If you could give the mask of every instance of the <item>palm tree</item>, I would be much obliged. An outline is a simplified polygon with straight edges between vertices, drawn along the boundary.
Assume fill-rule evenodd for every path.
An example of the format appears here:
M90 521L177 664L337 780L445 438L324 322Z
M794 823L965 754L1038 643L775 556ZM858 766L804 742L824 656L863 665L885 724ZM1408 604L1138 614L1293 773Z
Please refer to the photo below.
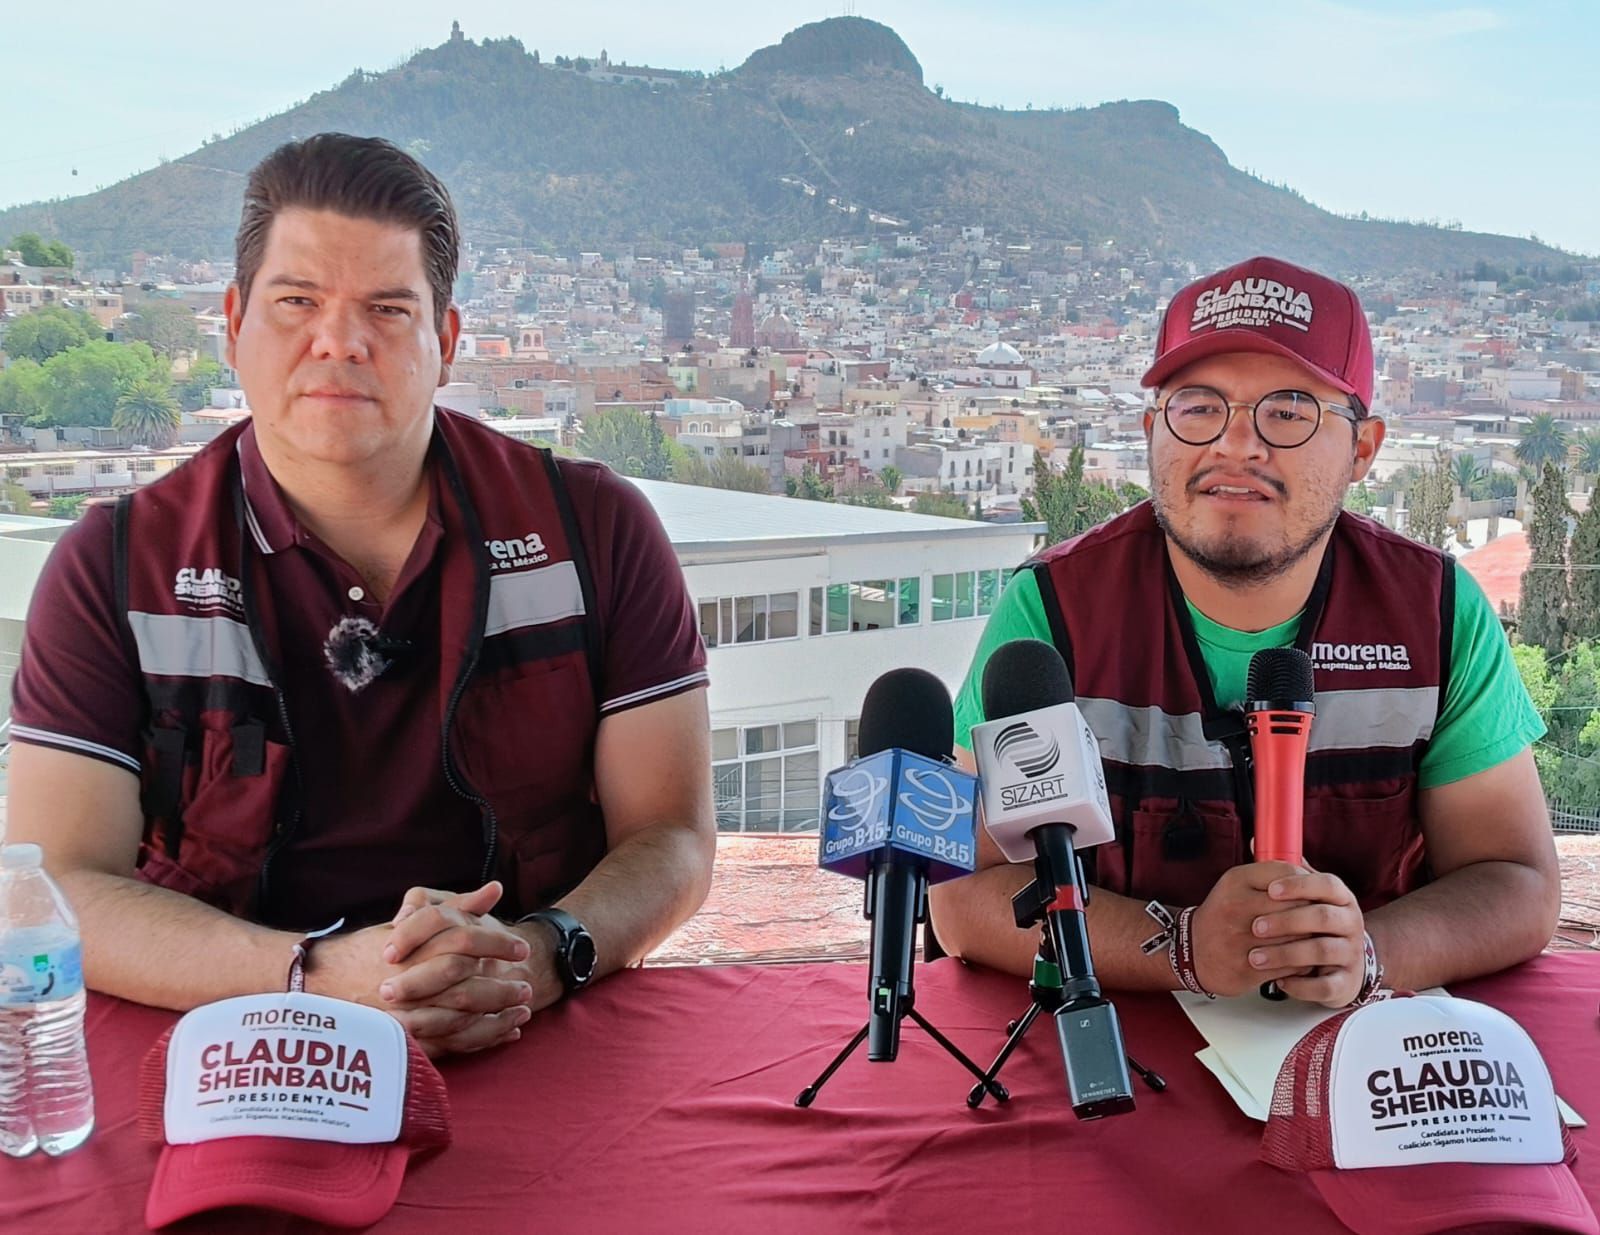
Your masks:
M903 477L902 471L890 463L879 469L878 476L885 490L892 496L897 493Z
M1521 438L1515 449L1516 459L1537 469L1548 463L1565 466L1567 446L1567 435L1558 425L1553 413L1537 413L1522 431Z
M1600 477L1600 433L1591 433L1579 434L1577 441L1580 451L1580 455L1576 468L1578 472L1591 478Z
M179 406L168 384L160 379L144 378L133 383L117 400L112 419L112 427L127 434L134 443L159 448L170 446L176 438L180 422Z
M1476 461L1470 454L1461 453L1454 456L1452 467L1453 478L1460 491L1463 501L1469 501L1471 487L1482 477L1482 472Z

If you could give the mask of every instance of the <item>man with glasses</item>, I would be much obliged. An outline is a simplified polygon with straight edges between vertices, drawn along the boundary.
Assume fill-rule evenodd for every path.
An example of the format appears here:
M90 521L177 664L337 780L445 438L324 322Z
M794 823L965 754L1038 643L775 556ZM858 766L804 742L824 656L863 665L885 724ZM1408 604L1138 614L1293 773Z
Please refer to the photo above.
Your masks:
M989 654L1012 638L1044 638L1061 649L1104 757L1118 839L1083 855L1095 892L1088 909L1098 971L1109 986L1235 995L1272 981L1289 996L1335 1008L1366 1000L1382 989L1417 989L1497 970L1539 952L1559 917L1559 868L1530 744L1545 732L1514 667L1502 629L1479 587L1447 556L1342 510L1345 492L1369 472L1386 428L1370 414L1375 370L1368 324L1352 289L1314 272L1261 256L1191 283L1167 307L1144 385L1155 391L1145 415L1152 499L1074 540L1048 549L1015 575L988 625L955 709L958 747L983 718L980 685ZM1306 782L1304 868L1251 860L1251 778L1242 710L1249 659L1259 649L1293 645L1312 656L1317 703ZM985 836L979 874L933 890L934 925L952 954L1027 974L1037 941L1014 924L1008 900L1032 872L1006 864Z

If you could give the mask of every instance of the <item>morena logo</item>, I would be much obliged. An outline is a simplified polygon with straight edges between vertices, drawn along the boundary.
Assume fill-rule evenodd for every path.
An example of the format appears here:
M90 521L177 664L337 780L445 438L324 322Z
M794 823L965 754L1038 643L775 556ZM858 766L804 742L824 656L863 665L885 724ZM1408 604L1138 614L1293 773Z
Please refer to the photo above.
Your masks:
M516 569L541 563L548 560L549 556L542 538L538 533L531 531L520 537L503 539L491 539L483 542L493 561L492 570Z
M1009 759L1027 779L1037 779L1046 775L1059 763L1061 753L1059 743L1055 737L1042 735L1026 722L1019 722L1002 730L995 738L994 751L996 757Z

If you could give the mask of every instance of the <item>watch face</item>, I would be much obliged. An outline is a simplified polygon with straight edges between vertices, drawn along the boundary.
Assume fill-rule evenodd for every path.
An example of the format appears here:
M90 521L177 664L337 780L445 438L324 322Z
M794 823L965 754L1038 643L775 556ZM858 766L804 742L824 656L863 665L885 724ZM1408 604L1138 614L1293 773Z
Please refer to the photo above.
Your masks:
M596 951L592 938L584 931L572 937L568 955L568 963L575 982L580 985L588 981L592 975L596 964Z

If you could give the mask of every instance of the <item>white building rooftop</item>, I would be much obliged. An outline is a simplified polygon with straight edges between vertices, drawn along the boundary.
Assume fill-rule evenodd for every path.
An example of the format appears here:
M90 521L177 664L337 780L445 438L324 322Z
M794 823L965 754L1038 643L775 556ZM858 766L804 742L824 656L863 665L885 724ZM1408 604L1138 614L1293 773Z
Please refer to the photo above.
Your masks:
M674 547L680 551L738 548L807 549L845 542L859 544L902 539L960 539L990 537L1014 538L1020 531L1044 532L1045 524L1004 525L769 495L637 479L631 481L642 491L657 512Z

